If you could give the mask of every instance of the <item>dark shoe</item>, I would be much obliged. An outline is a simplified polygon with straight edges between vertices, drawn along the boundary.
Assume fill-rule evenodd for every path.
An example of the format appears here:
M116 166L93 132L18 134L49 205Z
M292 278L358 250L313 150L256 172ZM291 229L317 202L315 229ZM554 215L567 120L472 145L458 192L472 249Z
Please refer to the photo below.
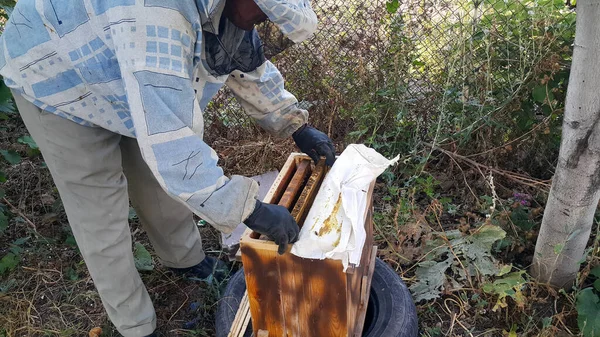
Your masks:
M187 268L171 268L175 273L182 274L188 277L196 278L210 281L211 276L216 282L222 282L228 275L229 268L227 266L224 262L213 257L207 256L206 255L205 259L198 264L194 266Z

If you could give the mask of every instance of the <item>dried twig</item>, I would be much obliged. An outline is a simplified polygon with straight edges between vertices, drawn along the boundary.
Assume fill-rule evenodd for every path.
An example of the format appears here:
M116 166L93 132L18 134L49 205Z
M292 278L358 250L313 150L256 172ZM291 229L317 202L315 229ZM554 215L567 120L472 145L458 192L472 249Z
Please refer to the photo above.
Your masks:
M551 117L552 116L547 116L542 122L537 124L537 125L527 132L520 136L504 144L484 151L477 153L465 156L465 157L469 158L482 155L488 153L504 148L509 145L519 141L527 137L528 136L540 127L548 122Z
M18 215L31 227L33 231L35 236L37 237L39 236L36 225L28 218L17 208L9 202L6 198L2 198L3 201L10 207L11 211L12 212Z
M479 203L477 195L474 192L467 180L466 174L458 162L451 156L448 157L457 165L457 166L461 172L463 177L463 180L466 186L474 198L475 202Z
M524 185L532 187L547 192L550 185L551 180L541 180L529 177L524 175L509 171L494 168L477 162L466 157L439 147L429 143L423 143L426 145L432 147L432 149L442 152L450 157L458 159L467 163L479 169L483 168L490 171L503 176L514 181Z

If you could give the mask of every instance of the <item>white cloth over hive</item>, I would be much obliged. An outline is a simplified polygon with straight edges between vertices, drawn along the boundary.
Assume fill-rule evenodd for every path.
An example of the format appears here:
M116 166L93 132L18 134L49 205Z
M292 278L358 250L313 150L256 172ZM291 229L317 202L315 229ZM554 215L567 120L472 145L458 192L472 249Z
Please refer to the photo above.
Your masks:
M341 154L325 178L309 212L300 233L298 242L294 244L292 251L294 255L305 258L318 259L328 258L342 261L345 271L350 264L359 265L363 248L366 238L364 223L367 211L368 193L369 185L391 165L396 163L400 157L389 160L374 150L363 145L351 144Z

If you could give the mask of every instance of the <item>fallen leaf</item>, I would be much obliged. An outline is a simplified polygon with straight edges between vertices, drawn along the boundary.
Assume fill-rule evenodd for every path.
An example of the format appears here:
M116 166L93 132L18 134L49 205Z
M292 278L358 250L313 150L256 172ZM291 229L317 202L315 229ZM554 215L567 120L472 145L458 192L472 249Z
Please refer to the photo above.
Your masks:
M45 205L50 205L54 204L56 200L52 195L48 194L42 194L40 197L40 201Z
M578 315L577 320L580 331L582 332L584 336L597 336L600 331L600 320L598 314L600 307L600 299L594 292L592 288L586 288L577 295L576 302L576 307Z
M422 221L414 221L401 225L396 235L397 239L397 245L395 248L396 252L403 256L408 260L418 260L423 254L424 242L427 242L430 238L430 230L426 223Z
M522 276L526 273L523 271L509 273L500 279L496 279L493 283L487 283L482 286L483 291L490 294L499 295L496 304L493 308L492 311L496 312L499 308L506 308L508 305L505 298L509 297L513 298L519 308L523 309L525 302L525 298L521 290L528 281Z
M102 333L102 329L99 327L94 327L96 328L92 328L89 332L89 337L100 337L100 336Z
M134 261L136 268L140 271L150 271L154 269L152 258L150 254L142 244L137 241L134 246Z
M57 222L59 219L59 215L56 213L46 213L42 218L42 223L47 224L51 224Z
M446 281L446 277L445 272L451 265L453 261L453 257L449 257L444 261L440 262L430 261L420 262L415 273L418 281L409 288L416 302L425 301L432 299L438 298L442 292L442 288Z
M473 267L483 275L495 275L498 271L495 260L491 253L492 246L495 242L504 238L506 234L500 227L492 225L484 225L477 229L477 231L471 236L454 239L451 243L455 250L460 251L465 258L471 263L468 265Z

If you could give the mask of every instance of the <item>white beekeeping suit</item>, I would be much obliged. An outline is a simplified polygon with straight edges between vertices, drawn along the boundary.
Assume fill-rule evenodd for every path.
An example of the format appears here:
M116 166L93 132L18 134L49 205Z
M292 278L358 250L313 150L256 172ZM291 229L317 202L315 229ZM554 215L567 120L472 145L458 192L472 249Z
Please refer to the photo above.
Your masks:
M233 25L224 14L225 0L19 0L0 38L0 73L12 91L25 125L38 144L60 194L74 236L108 315L121 334L127 337L148 336L156 329L156 317L151 299L136 270L128 221L129 199L134 206L156 254L165 266L180 270L206 266L200 235L192 217L192 211L223 232L231 231L255 210L258 187L253 180L240 176L224 177L215 152L203 140L203 110L224 83L230 88L250 116L275 136L289 137L306 123L309 114L297 106L297 99L285 90L282 76L272 63L265 60L256 31L244 31ZM303 41L316 29L316 17L307 0L257 0L258 7L294 41Z
M20 0L2 36L3 49L0 53L0 72L8 86L20 92L22 96L42 109L86 126L102 127L125 136L137 138L144 159L166 191L186 203L189 208L222 231L230 231L251 213L258 188L252 180L237 175L227 179L217 164L217 155L203 140L203 109L222 86L226 83L249 114L264 128L276 136L288 137L307 120L308 113L296 106L297 99L284 89L283 78L275 66L264 58L256 31L246 32L234 26L222 16L224 1L164 0L53 0ZM301 41L313 33L317 20L308 2L300 1L294 9L275 0L261 0L258 5L292 40Z

